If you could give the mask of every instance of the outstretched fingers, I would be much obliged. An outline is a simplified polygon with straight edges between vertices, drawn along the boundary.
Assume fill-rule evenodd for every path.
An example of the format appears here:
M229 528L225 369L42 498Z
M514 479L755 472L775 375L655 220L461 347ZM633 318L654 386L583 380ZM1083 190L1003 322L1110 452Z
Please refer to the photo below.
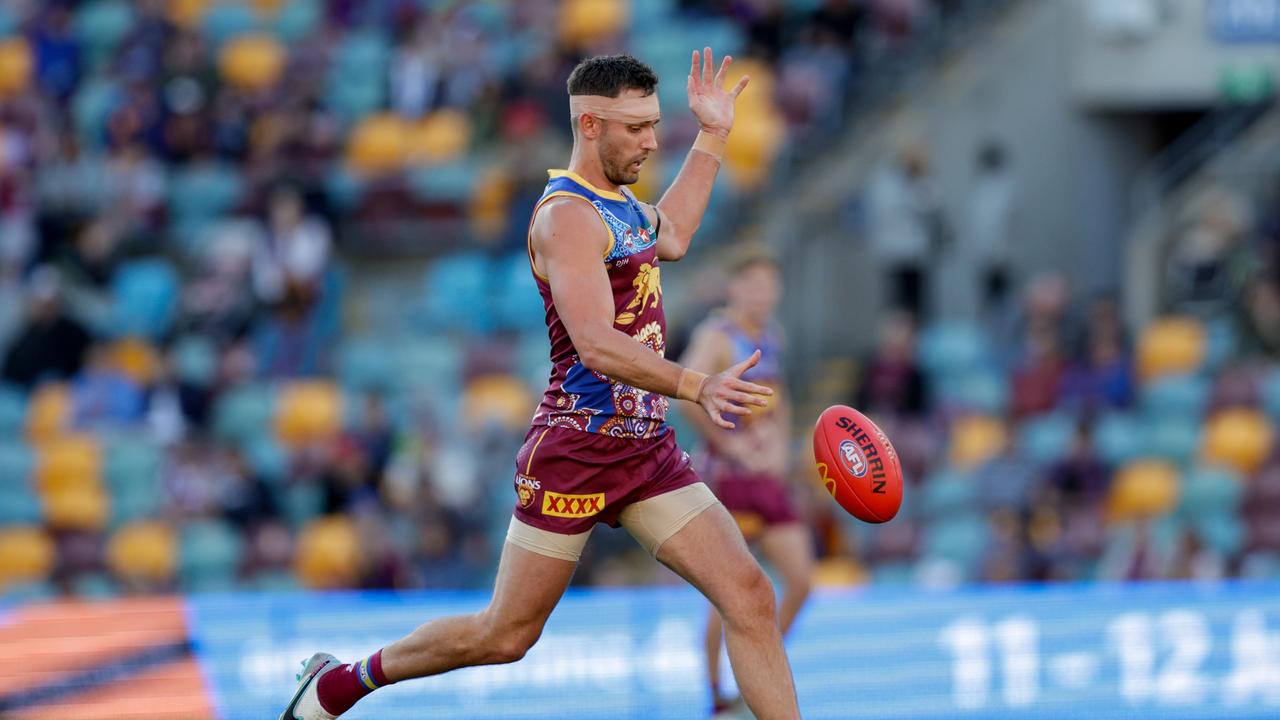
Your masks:
M722 60L720 67L715 76L714 81L716 87L718 88L723 87L727 71L732 62L732 56L726 55Z

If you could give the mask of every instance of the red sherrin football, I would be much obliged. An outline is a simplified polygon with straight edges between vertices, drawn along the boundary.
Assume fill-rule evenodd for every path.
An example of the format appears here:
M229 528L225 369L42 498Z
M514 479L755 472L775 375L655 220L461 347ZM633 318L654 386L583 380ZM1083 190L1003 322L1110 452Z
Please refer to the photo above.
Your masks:
M823 411L814 428L813 446L819 474L830 494L846 511L861 520L871 523L883 523L893 518L901 507L903 487L902 472L898 456L886 435L863 414L847 406L835 405Z

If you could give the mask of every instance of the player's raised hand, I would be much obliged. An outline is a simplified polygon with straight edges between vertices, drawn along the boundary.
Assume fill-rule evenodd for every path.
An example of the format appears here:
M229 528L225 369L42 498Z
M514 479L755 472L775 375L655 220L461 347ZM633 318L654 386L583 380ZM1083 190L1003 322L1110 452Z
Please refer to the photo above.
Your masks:
M751 415L751 406L766 407L774 390L741 379L741 375L757 364L761 356L760 350L756 350L750 357L722 372L708 377L703 384L698 398L698 402L717 426L727 429L733 429L736 425L722 417L723 412L733 415Z
M736 99L749 82L749 76L743 76L731 90L724 90L724 84L727 71L732 62L731 56L724 57L718 71L713 74L713 53L709 46L700 53L694 50L688 82L688 96L690 108L704 130L726 136L732 127L734 120L734 107Z

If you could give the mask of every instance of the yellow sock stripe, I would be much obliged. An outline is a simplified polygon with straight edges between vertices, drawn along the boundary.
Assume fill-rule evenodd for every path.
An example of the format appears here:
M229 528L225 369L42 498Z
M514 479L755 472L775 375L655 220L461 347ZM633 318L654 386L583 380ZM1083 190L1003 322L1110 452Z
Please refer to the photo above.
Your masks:
M373 680L368 667L369 659L367 658L360 661L358 668L358 674L361 681L369 690L376 690L379 686Z

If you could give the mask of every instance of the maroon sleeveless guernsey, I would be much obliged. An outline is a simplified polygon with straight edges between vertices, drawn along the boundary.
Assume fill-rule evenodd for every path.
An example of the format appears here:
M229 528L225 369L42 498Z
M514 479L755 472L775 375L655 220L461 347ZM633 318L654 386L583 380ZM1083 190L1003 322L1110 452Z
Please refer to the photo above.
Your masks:
M628 192L611 192L594 187L578 174L562 170L551 170L548 184L533 213L537 213L548 199L565 196L579 198L592 206L610 234L610 244L602 259L612 287L614 306L614 326L657 354L664 355L666 326L656 246L656 234L637 200ZM670 403L667 397L615 381L584 366L557 312L547 280L533 262L530 248L531 267L544 303L553 368L548 388L532 422L536 426L553 426L623 438L650 438L666 433L665 417Z

